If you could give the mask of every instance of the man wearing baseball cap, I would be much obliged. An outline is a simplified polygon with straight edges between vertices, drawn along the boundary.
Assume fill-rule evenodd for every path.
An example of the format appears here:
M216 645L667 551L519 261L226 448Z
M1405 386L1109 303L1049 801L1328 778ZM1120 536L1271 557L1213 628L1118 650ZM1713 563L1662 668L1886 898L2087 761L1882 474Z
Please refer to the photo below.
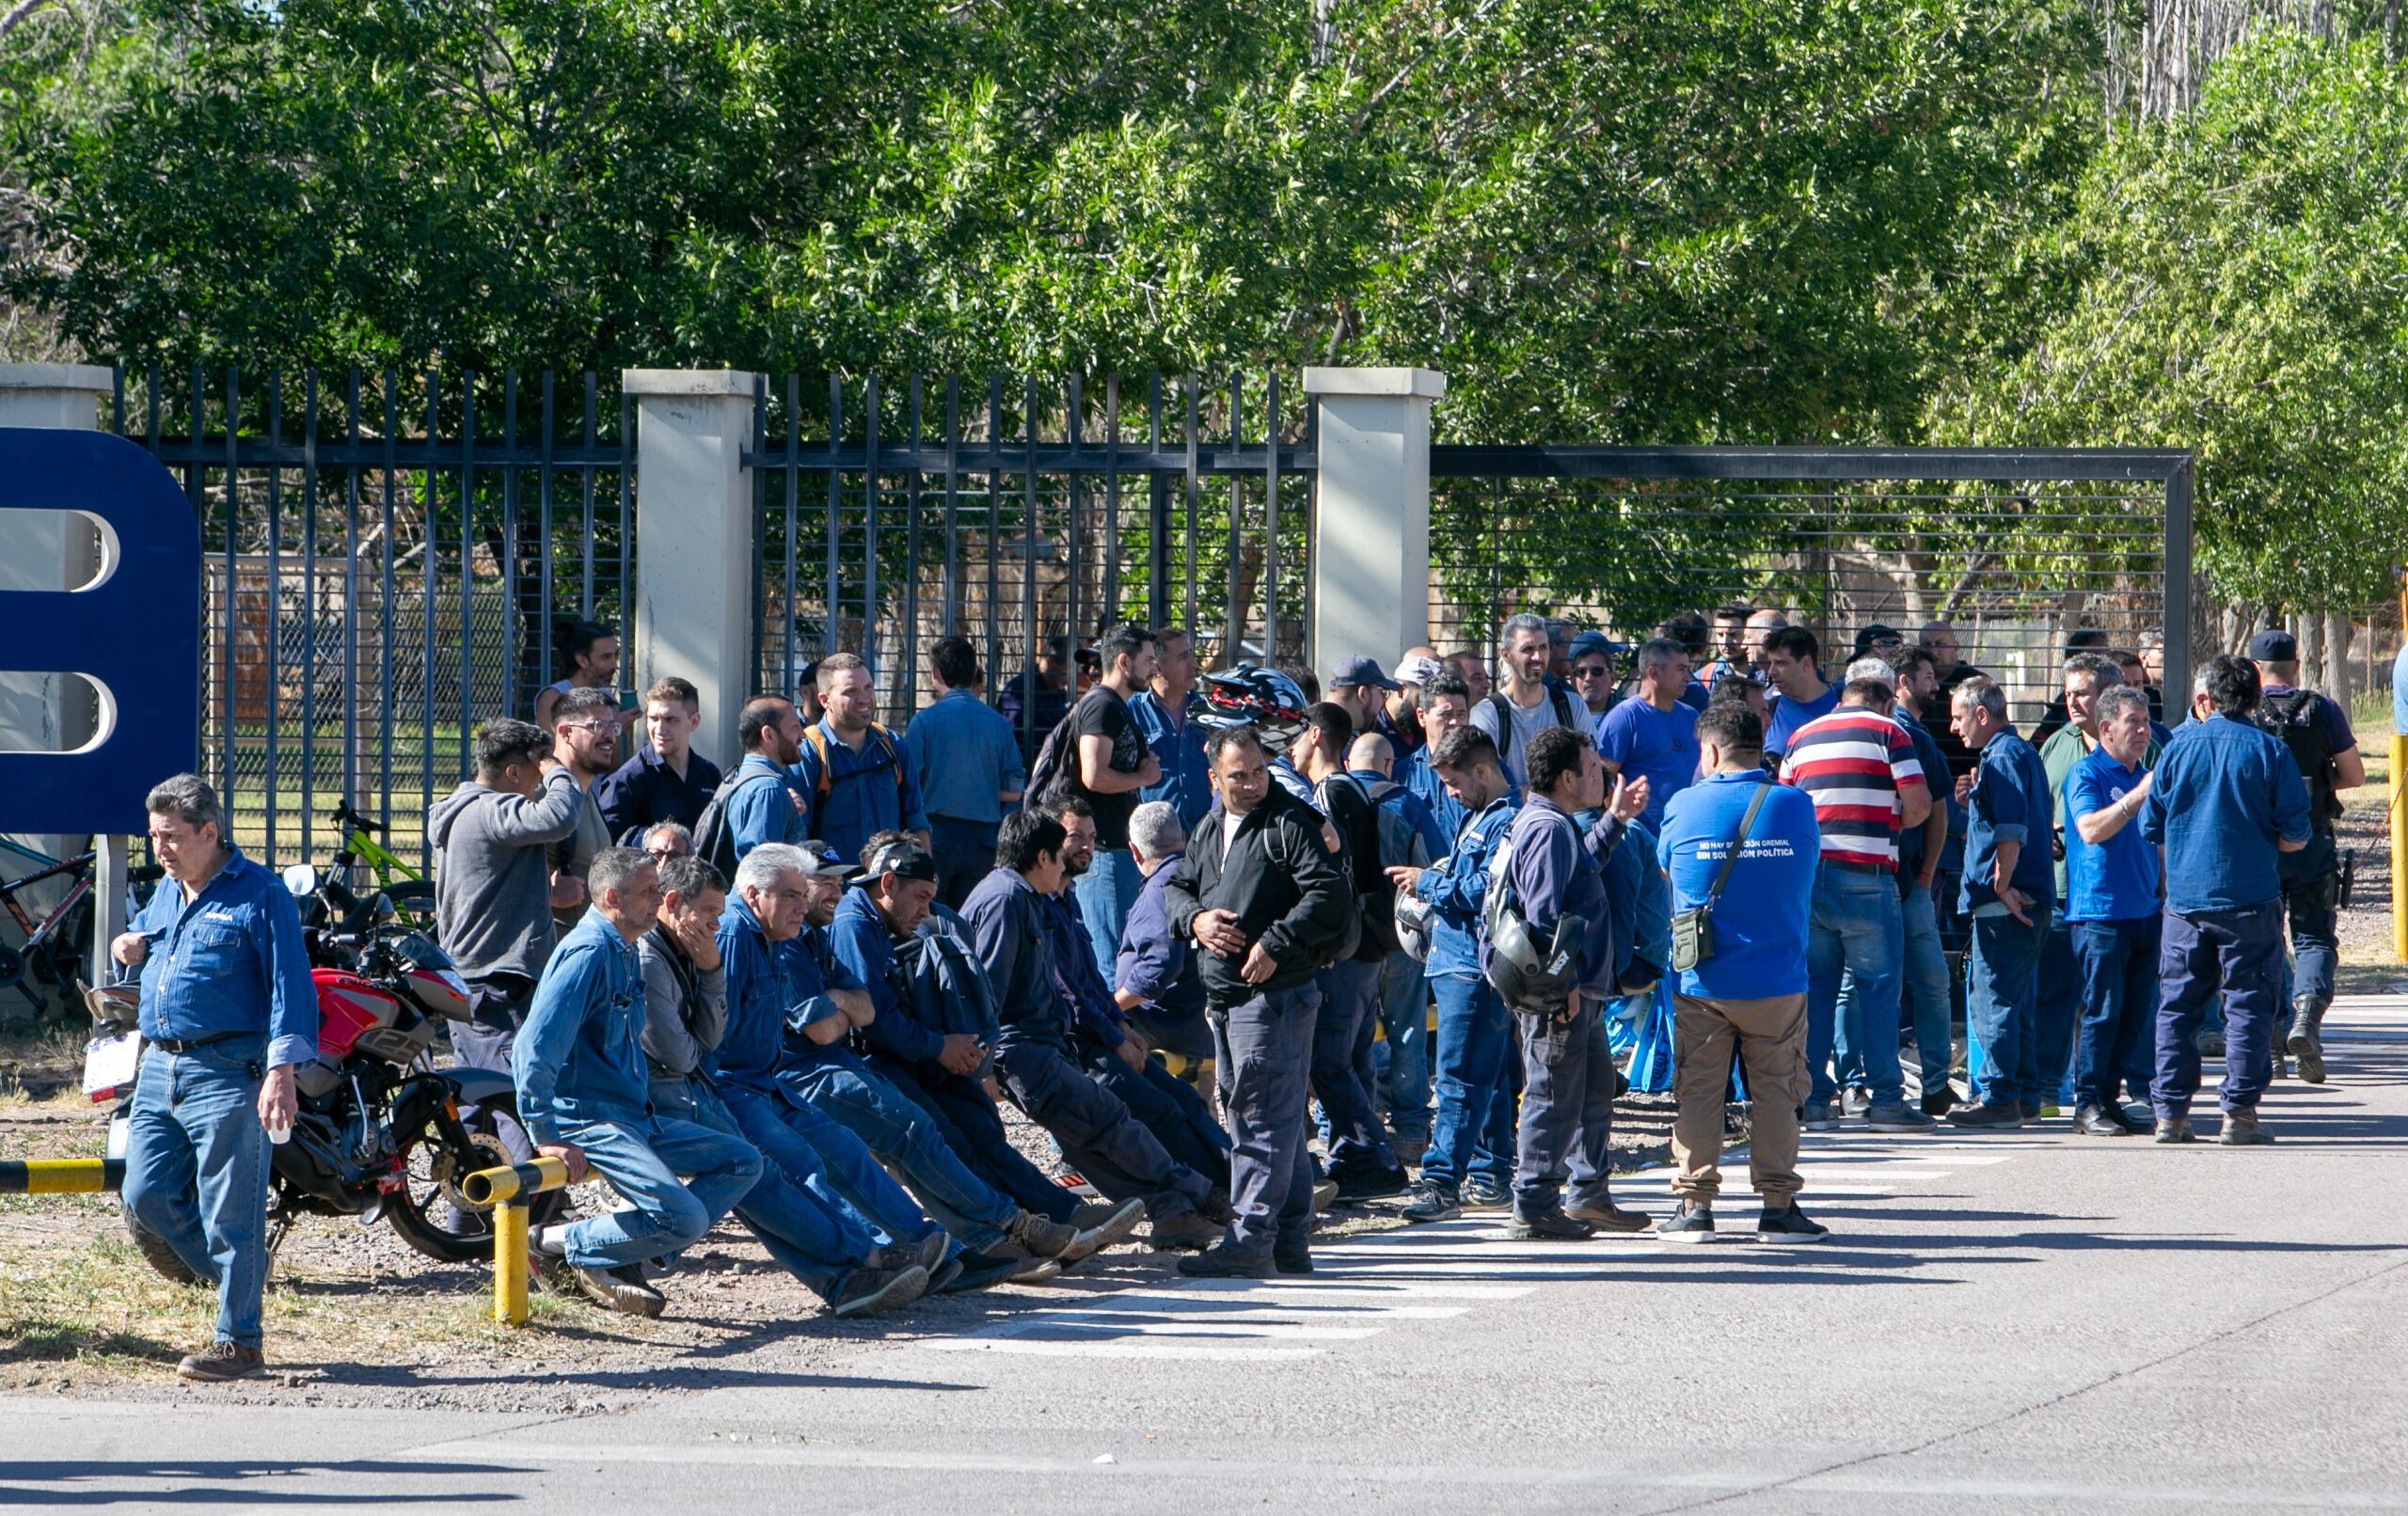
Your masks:
M1357 655L1338 660L1327 687L1327 699L1349 713L1356 734L1375 733L1387 737L1401 757L1418 743L1406 737L1389 710L1391 697L1403 689L1401 681L1388 677L1375 658Z
M2296 1060L2300 1079L2312 1083L2324 1082L2320 1026L2332 999L2337 957L2338 861L2334 830L2342 810L2340 793L2365 783L2365 766L2347 715L2338 703L2315 690L2298 687L2298 646L2292 634L2277 629L2258 632L2246 650L2261 679L2261 696L2252 719L2288 747L2309 793L2312 834L2305 849L2282 855L2277 865L2294 959L2289 996L2277 1012L2276 1070L2285 1048Z

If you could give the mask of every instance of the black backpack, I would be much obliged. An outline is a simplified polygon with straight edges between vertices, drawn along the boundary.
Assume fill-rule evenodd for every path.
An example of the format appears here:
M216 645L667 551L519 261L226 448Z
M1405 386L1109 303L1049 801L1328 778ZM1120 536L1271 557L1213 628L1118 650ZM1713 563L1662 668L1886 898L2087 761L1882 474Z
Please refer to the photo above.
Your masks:
M2333 750L2320 710L2324 697L2313 689L2301 688L2262 702L2252 714L2254 723L2286 744L2309 791L2311 817L2318 829L2327 831L2343 812L2332 781Z
M1025 808L1039 808L1051 798L1054 792L1069 784L1075 770L1065 770L1065 750L1076 751L1072 735L1081 713L1096 697L1116 698L1109 690L1096 688L1084 695L1044 736L1028 769L1022 804Z
M727 810L736 793L746 783L754 782L784 783L778 775L745 774L740 769L722 779L693 828L693 843L696 856L709 863L732 883L738 861Z
M1337 958L1376 962L1400 947L1394 922L1394 889L1382 868L1377 809L1361 785L1348 775L1333 774L1318 786L1319 798L1340 839L1341 861L1354 883L1357 926Z

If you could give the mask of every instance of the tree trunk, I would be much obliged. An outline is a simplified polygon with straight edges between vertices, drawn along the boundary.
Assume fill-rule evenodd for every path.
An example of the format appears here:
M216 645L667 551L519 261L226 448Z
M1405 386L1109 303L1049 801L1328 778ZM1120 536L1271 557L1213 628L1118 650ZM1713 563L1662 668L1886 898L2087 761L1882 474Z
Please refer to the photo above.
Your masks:
M2342 611L2327 614L2324 640L2327 667L2325 680L2319 687L2346 707L2352 697L2350 661L2353 630L2349 613Z

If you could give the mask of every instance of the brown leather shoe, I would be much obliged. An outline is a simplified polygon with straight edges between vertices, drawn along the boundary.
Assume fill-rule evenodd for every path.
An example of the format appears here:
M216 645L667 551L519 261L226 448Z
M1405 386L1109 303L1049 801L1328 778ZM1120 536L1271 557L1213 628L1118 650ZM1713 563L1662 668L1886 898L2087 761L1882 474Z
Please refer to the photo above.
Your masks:
M1575 1220L1589 1223L1601 1232L1611 1234L1635 1235L1648 1231L1653 1224L1649 1216L1619 1208L1608 1199L1601 1202L1567 1206L1563 1212Z
M226 1382L262 1375L265 1371L263 1356L260 1349L219 1340L181 1360L177 1369L178 1378L198 1382Z

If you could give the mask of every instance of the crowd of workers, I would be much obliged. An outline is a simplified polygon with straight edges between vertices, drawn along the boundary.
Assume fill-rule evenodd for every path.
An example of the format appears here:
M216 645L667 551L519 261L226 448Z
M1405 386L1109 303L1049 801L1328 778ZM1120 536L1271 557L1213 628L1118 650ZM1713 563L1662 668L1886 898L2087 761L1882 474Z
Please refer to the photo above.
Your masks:
M582 627L535 723L499 716L475 732L473 773L430 811L440 939L473 997L452 1056L514 1077L519 1125L496 1136L605 1180L617 1200L533 1232L540 1276L615 1311L658 1315L678 1255L730 1212L839 1317L896 1308L926 1293L1045 1280L1142 1228L1192 1276L1309 1274L1316 1211L1393 1196L1415 1224L1501 1210L1518 1238L1712 1237L1725 1126L1743 1101L1763 1238L1812 1242L1827 1233L1798 1206L1799 1129L2011 1129L2070 1102L2080 1134L2190 1142L2203 1049L2222 1046L2221 1143L2271 1142L2256 1113L2270 1078L2324 1079L2320 1028L2334 989L2337 796L2365 778L2345 715L2298 682L2296 645L2277 631L2202 666L2169 732L2147 655L2078 644L2064 663L2062 696L2027 739L1948 626L1863 629L1844 663L1776 611L1737 605L1672 620L1636 650L1527 614L1502 625L1496 653L1339 658L1328 677L1244 665L1202 675L1186 634L1123 624L1102 634L1075 689L1061 658L1016 682L1018 723L990 703L973 644L949 636L927 650L936 700L891 732L860 655L822 657L801 690L748 701L725 771L692 750L702 713L692 685L665 677L624 711L608 629ZM291 898L235 849L210 787L183 774L151 794L150 842L169 878L113 953L141 975L145 1057L133 1107L127 1203L222 1293L217 1339L182 1366L201 1380L259 1371L263 1128L288 1121L315 1026ZM1617 1206L1609 1189L1618 1041L1655 1018L1670 1031L1677 1209L1657 1220ZM1045 1133L1076 1188L1006 1126L1005 1104ZM1958 1077L1954 978L1969 1036Z

